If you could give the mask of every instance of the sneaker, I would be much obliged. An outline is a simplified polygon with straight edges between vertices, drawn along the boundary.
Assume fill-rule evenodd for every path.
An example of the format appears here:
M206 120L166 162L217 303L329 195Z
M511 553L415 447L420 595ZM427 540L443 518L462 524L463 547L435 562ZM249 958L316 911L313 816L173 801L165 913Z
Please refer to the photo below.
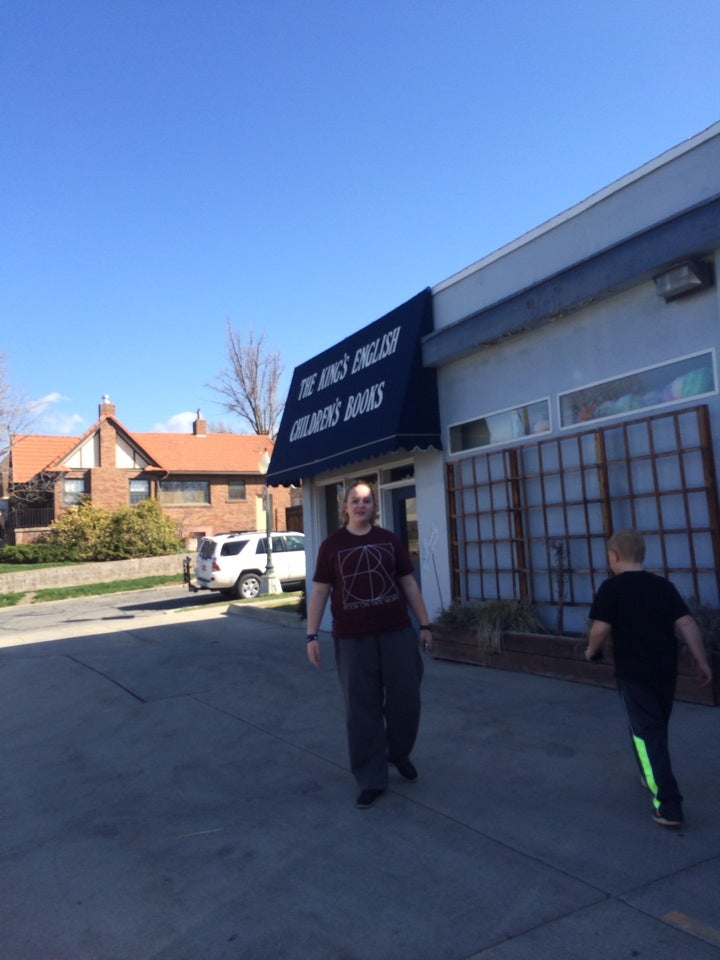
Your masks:
M406 780L412 782L416 781L418 778L418 771L412 762L408 759L405 759L394 762L394 765L402 777Z
M654 822L660 825L668 827L679 827L683 826L683 818L681 813L674 816L664 815L657 809L653 811L653 818Z
M361 791L356 800L356 807L360 809L367 809L372 807L380 796L385 792L384 790L375 788L376 789L365 789Z

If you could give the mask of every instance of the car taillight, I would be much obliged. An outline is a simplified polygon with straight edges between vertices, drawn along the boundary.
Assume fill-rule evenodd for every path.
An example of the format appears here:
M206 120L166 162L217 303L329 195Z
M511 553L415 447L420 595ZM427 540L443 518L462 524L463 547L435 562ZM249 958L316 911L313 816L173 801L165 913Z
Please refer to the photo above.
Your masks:
M220 571L220 565L218 564L216 559L213 559L213 561L212 568L214 572L216 571Z

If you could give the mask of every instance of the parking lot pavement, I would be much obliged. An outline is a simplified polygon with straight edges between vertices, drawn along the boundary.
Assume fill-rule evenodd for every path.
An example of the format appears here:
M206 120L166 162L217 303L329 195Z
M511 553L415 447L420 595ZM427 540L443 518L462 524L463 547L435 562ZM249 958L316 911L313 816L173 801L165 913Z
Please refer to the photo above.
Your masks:
M15 606L0 608L0 646L10 646L31 640L53 639L101 630L109 632L126 627L141 618L145 620L183 615L206 616L215 612L219 615L224 614L228 606L227 600L215 592L205 591L194 593L177 584L172 585L63 600L35 603L21 603Z
M216 607L72 627L65 621L57 639L49 628L0 649L0 718L3 730L0 784L0 956L5 960L200 960L302 958L306 960L528 960L591 960L651 956L656 960L717 958L720 943L718 769L720 710L678 702L671 729L677 772L686 797L688 825L679 833L655 826L634 768L616 698L611 690L427 659L421 732L414 756L421 778L413 785L396 778L373 810L357 811L347 766L342 708L329 639L323 636L323 666L316 673L305 660L304 632L300 621Z

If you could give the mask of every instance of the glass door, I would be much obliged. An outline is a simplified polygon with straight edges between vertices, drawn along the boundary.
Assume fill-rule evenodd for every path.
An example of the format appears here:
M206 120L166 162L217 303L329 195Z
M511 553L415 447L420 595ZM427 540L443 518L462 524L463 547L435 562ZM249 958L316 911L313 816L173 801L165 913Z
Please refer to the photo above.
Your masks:
M416 493L414 484L392 490L393 530L405 545L413 563L416 578L420 584L420 554L418 530Z

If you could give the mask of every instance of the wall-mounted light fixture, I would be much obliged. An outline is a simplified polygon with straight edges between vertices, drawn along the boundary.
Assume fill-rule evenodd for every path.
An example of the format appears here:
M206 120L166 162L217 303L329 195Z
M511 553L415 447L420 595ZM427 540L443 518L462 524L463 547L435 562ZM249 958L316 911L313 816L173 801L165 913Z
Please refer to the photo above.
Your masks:
M653 278L657 294L663 297L666 302L689 293L695 292L711 286L713 282L712 269L710 264L699 260L689 260L675 265Z

